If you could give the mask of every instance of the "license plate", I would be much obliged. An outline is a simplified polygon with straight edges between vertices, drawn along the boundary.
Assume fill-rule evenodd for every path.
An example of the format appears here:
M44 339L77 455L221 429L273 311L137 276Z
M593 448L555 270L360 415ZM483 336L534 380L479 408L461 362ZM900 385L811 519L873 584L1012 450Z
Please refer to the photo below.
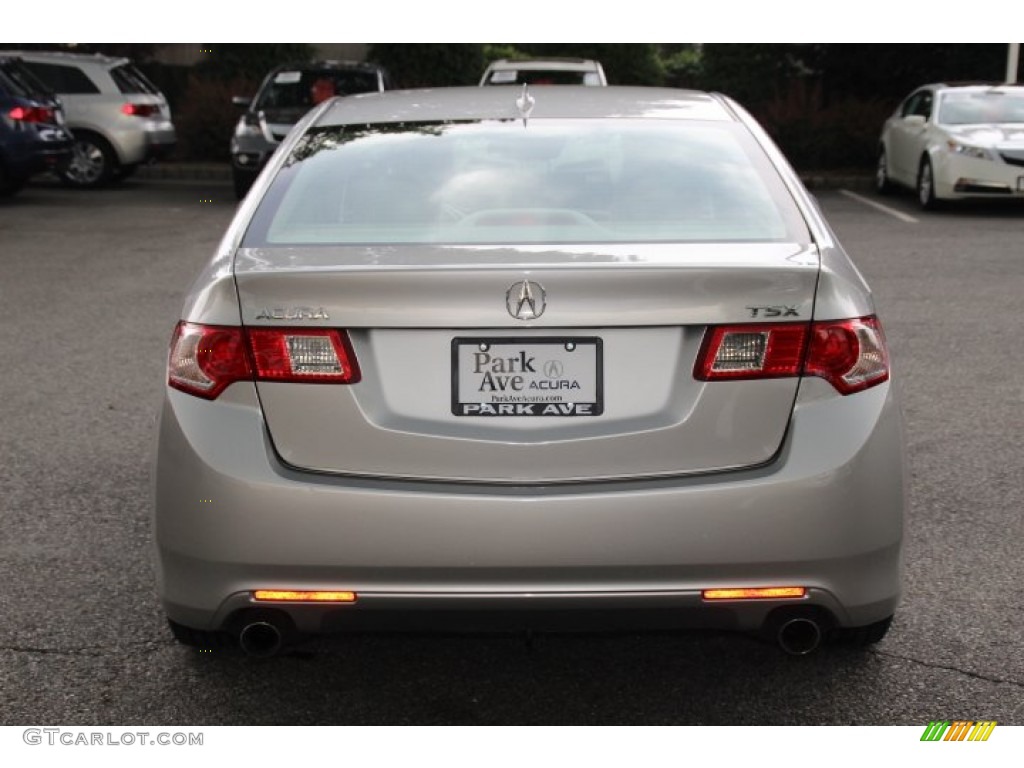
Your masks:
M508 417L549 416L571 417L600 415L603 411L602 339L596 337L500 338L473 338L459 337L452 340L452 413L457 416L504 416Z

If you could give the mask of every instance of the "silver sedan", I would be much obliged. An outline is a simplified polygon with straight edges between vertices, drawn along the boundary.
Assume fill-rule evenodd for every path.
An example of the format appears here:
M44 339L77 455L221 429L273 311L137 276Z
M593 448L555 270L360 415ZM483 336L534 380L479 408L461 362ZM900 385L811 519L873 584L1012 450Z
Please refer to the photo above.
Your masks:
M192 288L172 335L156 465L155 535L160 596L177 639L190 644L239 643L249 654L268 655L308 634L380 628L513 630L621 627L711 627L763 633L793 654L809 653L825 640L872 644L886 633L899 598L904 478L901 424L883 333L869 289L779 151L745 111L723 96L678 90L568 87L553 89L448 89L361 95L325 102L304 118L275 155Z

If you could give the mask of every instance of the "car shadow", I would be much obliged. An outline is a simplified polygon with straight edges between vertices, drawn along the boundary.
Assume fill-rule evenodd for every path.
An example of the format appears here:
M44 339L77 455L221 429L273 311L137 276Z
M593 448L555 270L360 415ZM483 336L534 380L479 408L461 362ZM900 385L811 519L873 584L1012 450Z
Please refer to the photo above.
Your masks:
M870 651L835 647L804 657L789 657L775 647L743 635L701 632L651 634L462 636L458 635L372 635L330 636L303 645L279 657L263 660L246 657L237 652L197 652L180 648L192 684L206 691L191 712L195 722L224 722L224 709L219 705L204 712L203 701L232 700L231 723L248 724L786 724L835 724L856 720L856 713L844 711L840 701L859 697L833 697L835 686L862 688L861 694L870 697L887 662Z

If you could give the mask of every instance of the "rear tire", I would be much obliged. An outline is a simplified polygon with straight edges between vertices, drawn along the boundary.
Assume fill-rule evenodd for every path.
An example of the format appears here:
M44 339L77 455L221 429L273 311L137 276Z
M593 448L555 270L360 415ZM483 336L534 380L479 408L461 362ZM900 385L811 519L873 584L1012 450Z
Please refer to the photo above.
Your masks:
M67 186L84 189L101 187L107 185L119 170L117 156L110 144L100 136L90 132L78 131L75 135L71 159L60 173L60 180Z

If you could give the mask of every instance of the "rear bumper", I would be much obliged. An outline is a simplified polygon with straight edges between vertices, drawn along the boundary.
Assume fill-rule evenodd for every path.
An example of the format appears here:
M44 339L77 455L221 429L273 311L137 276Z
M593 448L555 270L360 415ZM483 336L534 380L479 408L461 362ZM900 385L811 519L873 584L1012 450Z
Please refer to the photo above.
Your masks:
M125 118L111 130L104 134L117 152L119 162L124 165L133 165L166 157L173 151L176 145L176 133L172 123L165 120L148 120L137 118Z
M6 171L11 177L24 179L38 173L58 170L70 160L72 143L71 139L63 132L58 136L56 131L49 131L47 137L33 138L24 142L20 146L6 147L7 151L0 154L0 159Z
M751 470L663 480L530 488L372 481L291 471L278 462L267 437L252 385L233 384L214 404L170 390L162 413L156 474L155 527L159 591L170 619L200 629L229 627L237 611L255 606L249 593L258 588L355 590L359 601L346 607L275 603L305 632L360 628L389 616L432 627L444 616L484 613L519 620L531 615L648 610L675 615L682 625L756 629L779 601L704 603L699 592L707 587L801 585L811 590L801 602L823 607L843 626L862 626L892 615L899 597L904 483L899 415L889 383L843 399L820 379L804 382L784 449L771 465Z

